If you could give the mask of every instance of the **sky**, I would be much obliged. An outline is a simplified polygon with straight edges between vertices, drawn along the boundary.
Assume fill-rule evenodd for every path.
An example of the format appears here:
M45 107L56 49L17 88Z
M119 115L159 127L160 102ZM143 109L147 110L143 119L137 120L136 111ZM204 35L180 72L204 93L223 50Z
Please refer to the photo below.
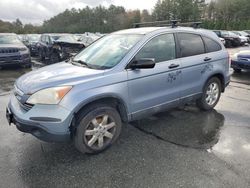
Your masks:
M78 9L79 8L83 8L87 6L94 7L100 5L107 7L112 4L119 6L124 6L127 10L134 9L141 9L139 10L147 9L151 12L157 0L0 0L0 20L11 21L15 21L18 17L24 24L31 23L37 25L42 24L44 20L48 19L54 16L68 8L69 9L74 8Z

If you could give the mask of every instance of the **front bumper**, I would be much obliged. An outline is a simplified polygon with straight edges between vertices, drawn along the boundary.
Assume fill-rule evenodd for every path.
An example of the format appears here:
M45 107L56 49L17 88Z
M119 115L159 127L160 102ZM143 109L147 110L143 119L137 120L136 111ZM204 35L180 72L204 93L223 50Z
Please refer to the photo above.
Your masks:
M17 60L10 60L12 59L8 60L1 60L0 62L0 66L6 66L15 65L22 66L29 65L31 64L31 60L29 56L28 58Z
M59 105L34 105L31 109L27 111L23 109L19 102L13 94L6 110L6 116L10 124L12 123L16 125L17 129L22 132L29 133L41 140L48 142L65 142L70 141L70 130L69 128L73 117L70 112L70 111L64 108Z
M250 62L246 61L235 60L231 60L231 68L238 69L244 69L249 70L250 68Z

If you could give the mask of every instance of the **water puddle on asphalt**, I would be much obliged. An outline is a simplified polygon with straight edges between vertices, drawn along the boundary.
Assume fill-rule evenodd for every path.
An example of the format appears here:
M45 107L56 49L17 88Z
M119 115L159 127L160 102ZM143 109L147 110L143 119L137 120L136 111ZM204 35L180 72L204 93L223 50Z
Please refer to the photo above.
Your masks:
M35 62L33 62L32 67L33 68L29 68L11 67L5 68L0 70L0 95L4 95L5 93L10 92L13 88L13 86L17 78L18 78L24 74L33 70L35 70L44 66L43 64Z
M200 111L197 107L188 106L181 109L177 109L170 111L157 114L148 118L137 121L130 123L144 133L152 135L159 139L176 145L198 149L204 149L208 151L219 141L220 131L224 124L225 119L223 115L219 113L215 110L204 112L206 111Z
M0 70L0 94L11 91L13 88L14 82L15 84L16 79L27 72L28 72L32 69L17 69L11 68L13 69L8 68L10 69L6 69Z

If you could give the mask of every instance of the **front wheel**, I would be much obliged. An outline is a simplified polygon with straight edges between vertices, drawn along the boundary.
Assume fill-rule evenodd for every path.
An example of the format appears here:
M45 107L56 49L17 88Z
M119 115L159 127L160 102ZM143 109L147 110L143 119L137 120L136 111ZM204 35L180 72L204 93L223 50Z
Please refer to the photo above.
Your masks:
M197 100L197 105L200 109L205 110L210 110L214 108L217 104L220 98L221 94L221 81L216 77L214 77L209 80L208 81L205 86L203 90L203 93L201 98Z
M112 107L105 105L94 105L96 106L89 107L78 116L76 122L76 130L74 138L73 137L75 146L80 152L85 153L89 153L93 154L98 153L106 149L110 146L116 141L119 136L121 131L122 123L120 116L116 109Z
M54 63L52 64L60 62L60 58L58 54L55 52L54 51L51 55L50 59L51 61L51 63Z
M43 56L43 52L40 48L39 53L39 59L40 61L44 61L45 59L44 54Z

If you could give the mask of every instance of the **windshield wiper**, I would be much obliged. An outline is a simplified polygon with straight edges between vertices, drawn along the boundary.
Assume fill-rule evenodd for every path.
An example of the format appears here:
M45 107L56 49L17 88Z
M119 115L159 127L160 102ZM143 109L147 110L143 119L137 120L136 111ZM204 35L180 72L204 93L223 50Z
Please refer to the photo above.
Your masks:
M79 66L84 66L85 67L92 68L89 64L81 60L76 60L78 61L71 59L71 63Z

